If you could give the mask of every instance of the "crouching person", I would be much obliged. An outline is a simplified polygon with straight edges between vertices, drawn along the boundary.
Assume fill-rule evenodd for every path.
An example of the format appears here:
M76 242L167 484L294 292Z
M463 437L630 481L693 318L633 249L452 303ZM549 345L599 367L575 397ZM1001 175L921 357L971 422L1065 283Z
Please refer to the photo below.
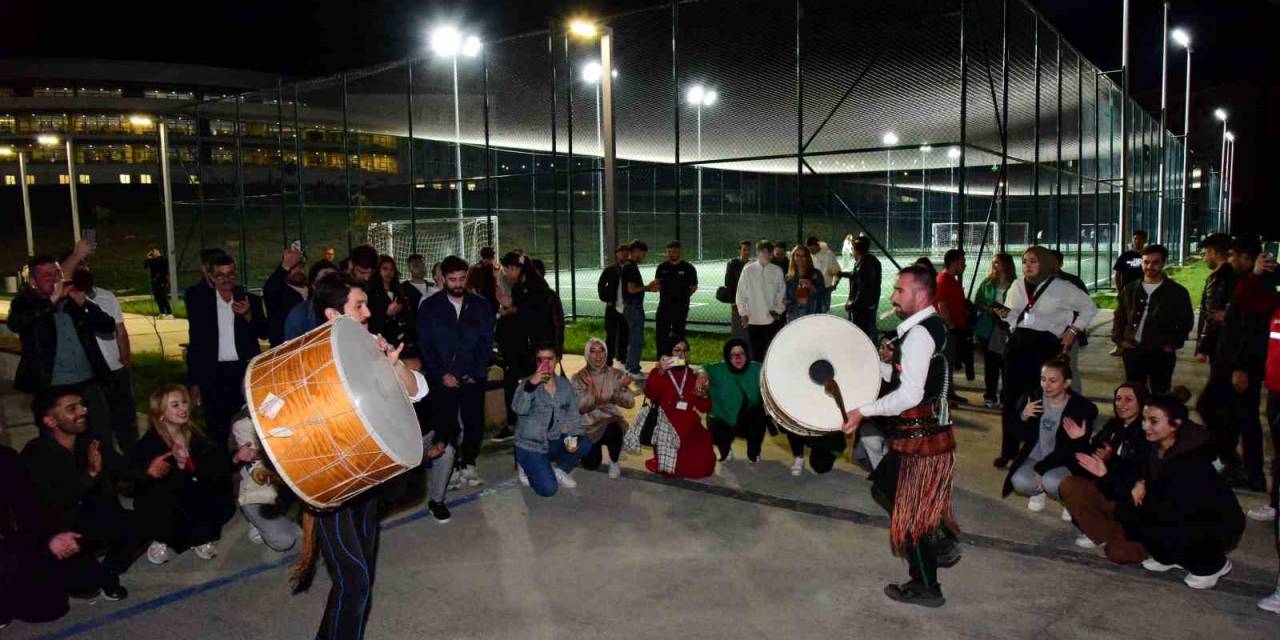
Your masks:
M536 371L518 385L511 406L518 419L515 437L515 455L521 483L545 498L554 495L558 487L575 488L577 483L570 477L570 473L591 446L586 440L576 395L569 380L556 371L560 361L559 351L552 345L544 345L536 351Z

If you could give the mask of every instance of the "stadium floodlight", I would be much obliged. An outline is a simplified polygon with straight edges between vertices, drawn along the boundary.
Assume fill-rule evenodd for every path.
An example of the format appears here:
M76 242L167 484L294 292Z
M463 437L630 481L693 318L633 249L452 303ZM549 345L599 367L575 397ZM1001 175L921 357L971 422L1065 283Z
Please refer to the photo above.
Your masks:
M1191 41L1188 32L1178 27L1171 32L1171 39L1180 46L1186 48L1190 48Z
M449 56L453 56L457 54L462 47L463 38L461 33L456 27L450 26L442 26L434 29L430 32L429 39L429 45L432 52L440 55Z
M59 144L59 139L56 135L48 134L41 134L36 137L37 143L44 146L53 146Z
M899 137L893 132L891 131L884 134L882 138L883 145L891 146L899 144Z
M470 35L463 40L461 52L465 56L470 57L474 57L478 55L482 48L482 44L478 36Z
M141 115L135 115L129 117L129 122L135 126L148 127L153 125L154 121L149 116Z
M596 84L600 81L602 68L599 62L593 61L584 66L582 70L582 80L588 84ZM611 71L611 77L615 79L619 76L616 68Z
M924 144L919 147L919 150L923 153L928 153L932 151L932 146L928 144Z
M1225 136L1226 140L1230 142L1234 142L1235 138L1233 132L1229 131L1228 130L1225 134Z
M599 30L595 23L584 19L573 19L569 25L569 32L573 35L584 38L593 38L598 35Z
M948 152L948 157L953 160L958 160L961 156L961 150L957 147L951 147Z
M1214 117L1218 120L1226 122L1227 118L1227 113L1223 108L1219 108L1214 110Z
M702 105L705 94L705 90L703 86L699 84L694 84L688 91L686 95L687 102L692 105Z

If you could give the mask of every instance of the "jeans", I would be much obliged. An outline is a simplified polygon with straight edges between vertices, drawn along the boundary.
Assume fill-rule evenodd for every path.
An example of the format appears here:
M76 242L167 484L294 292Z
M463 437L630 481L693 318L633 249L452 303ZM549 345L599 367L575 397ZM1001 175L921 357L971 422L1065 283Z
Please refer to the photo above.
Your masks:
M1037 488L1035 465L1038 461L1029 459L1012 475L1012 483L1015 491L1021 495L1030 497L1043 492L1054 500L1060 500L1060 486L1063 480L1072 476L1070 469L1063 467L1056 467L1045 472L1040 478L1040 488Z
M169 298L169 288L167 282L153 280L151 283L151 289L153 297L157 305L158 313L164 315L172 315L172 311Z
M589 441L584 437L579 437L579 445L577 451L570 453L564 445L564 436L548 442L548 453L542 453L526 450L519 447L515 448L516 462L525 473L534 492L543 497L553 496L557 492L558 483L552 468L553 464L566 473L570 472L589 451Z
M809 465L815 473L822 474L831 471L838 457L843 451L846 445L843 433L839 432L824 436L800 436L788 431L786 435L792 454L797 458L803 458L805 447L808 446L810 450Z
M460 461L463 466L474 465L484 437L484 383L461 384L458 388L450 388L441 383L432 387L428 396L432 405L432 412L436 433L452 433L456 428L456 424L460 419L463 428Z
M636 374L641 372L640 367L641 354L644 346L644 310L642 302L627 302L624 307L624 317L626 321L629 335L628 340L628 347L626 363L626 369L628 373Z
M749 335L747 329L741 325L741 317L738 312L736 305L731 305L731 337L744 340L749 341Z
M316 515L321 550L332 582L320 628L315 637L324 640L359 640L363 638L365 624L370 609L380 526L378 516L379 499L367 492L342 505L333 511Z
M618 311L613 305L607 305L605 311L606 344L607 354L606 366L612 366L615 359L621 362L625 361L629 339L629 333L628 324L622 312Z
M857 326L871 339L872 343L878 345L878 330L876 322L876 309L872 308L856 309L847 309L849 320Z
M689 308L688 304L680 304L660 303L656 313L655 348L659 357L668 353L676 340L684 337Z
M301 536L301 529L288 512L288 508L275 504L248 504L240 506L241 512L247 522L258 530L266 546L274 551L281 552L287 551L293 547Z
M220 448L227 449L230 435L230 427L233 417L244 406L243 383L248 361L233 361L231 362L218 362L213 364L213 374L206 379L208 383L200 386L203 407L205 412L208 437Z
M1159 348L1136 347L1124 350L1122 354L1126 382L1144 385L1154 394L1166 393L1171 389L1174 369L1176 362L1176 354Z

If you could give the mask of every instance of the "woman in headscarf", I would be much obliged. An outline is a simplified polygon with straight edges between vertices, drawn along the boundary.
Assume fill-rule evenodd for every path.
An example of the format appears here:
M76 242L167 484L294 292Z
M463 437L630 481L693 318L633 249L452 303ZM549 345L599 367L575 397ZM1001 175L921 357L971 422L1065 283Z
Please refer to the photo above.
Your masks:
M708 393L708 380L705 374L696 372L688 365L689 343L681 337L672 345L670 356L663 356L647 378L644 393L650 402L660 408L680 438L673 476L688 478L702 478L714 473L716 459L712 437L703 425L701 415L710 409L711 403ZM659 472L660 466L657 451L645 465L650 471Z
M634 407L634 395L630 388L633 382L632 378L622 370L607 366L608 352L605 342L593 337L588 339L584 352L587 365L572 377L571 382L578 399L578 408L582 415L583 429L592 446L582 461L583 467L589 470L597 470L602 461L604 448L608 449L610 461L608 473L610 478L620 478L621 468L619 464L623 435L628 425L621 409Z
M749 464L758 461L766 428L766 419L760 389L760 363L751 361L749 347L745 340L734 338L726 342L723 348L723 362L706 366L711 399L711 408L708 424L720 453L719 462L732 460L731 446L735 437L740 435L747 440L747 455Z

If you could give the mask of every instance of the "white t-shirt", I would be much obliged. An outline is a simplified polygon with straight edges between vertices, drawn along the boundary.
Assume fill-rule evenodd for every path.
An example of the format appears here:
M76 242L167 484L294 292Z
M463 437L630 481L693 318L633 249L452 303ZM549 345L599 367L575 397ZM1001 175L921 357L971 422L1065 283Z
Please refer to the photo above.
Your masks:
M451 304L455 310L456 317L460 320L461 311L463 303L463 300L459 300L455 301L453 297L446 294L446 297Z
M1144 281L1140 283L1147 297L1148 303L1144 310L1135 333L1135 341L1141 343L1146 322L1149 316L1150 306L1150 299L1154 291L1162 285L1164 281L1163 278L1159 283L1151 284Z
M92 299L96 304L114 320L117 326L123 324L124 320L121 305L114 294L102 288L95 288L95 293ZM120 357L119 346L115 337L107 338L97 337L98 346L110 370L115 371L123 367Z

